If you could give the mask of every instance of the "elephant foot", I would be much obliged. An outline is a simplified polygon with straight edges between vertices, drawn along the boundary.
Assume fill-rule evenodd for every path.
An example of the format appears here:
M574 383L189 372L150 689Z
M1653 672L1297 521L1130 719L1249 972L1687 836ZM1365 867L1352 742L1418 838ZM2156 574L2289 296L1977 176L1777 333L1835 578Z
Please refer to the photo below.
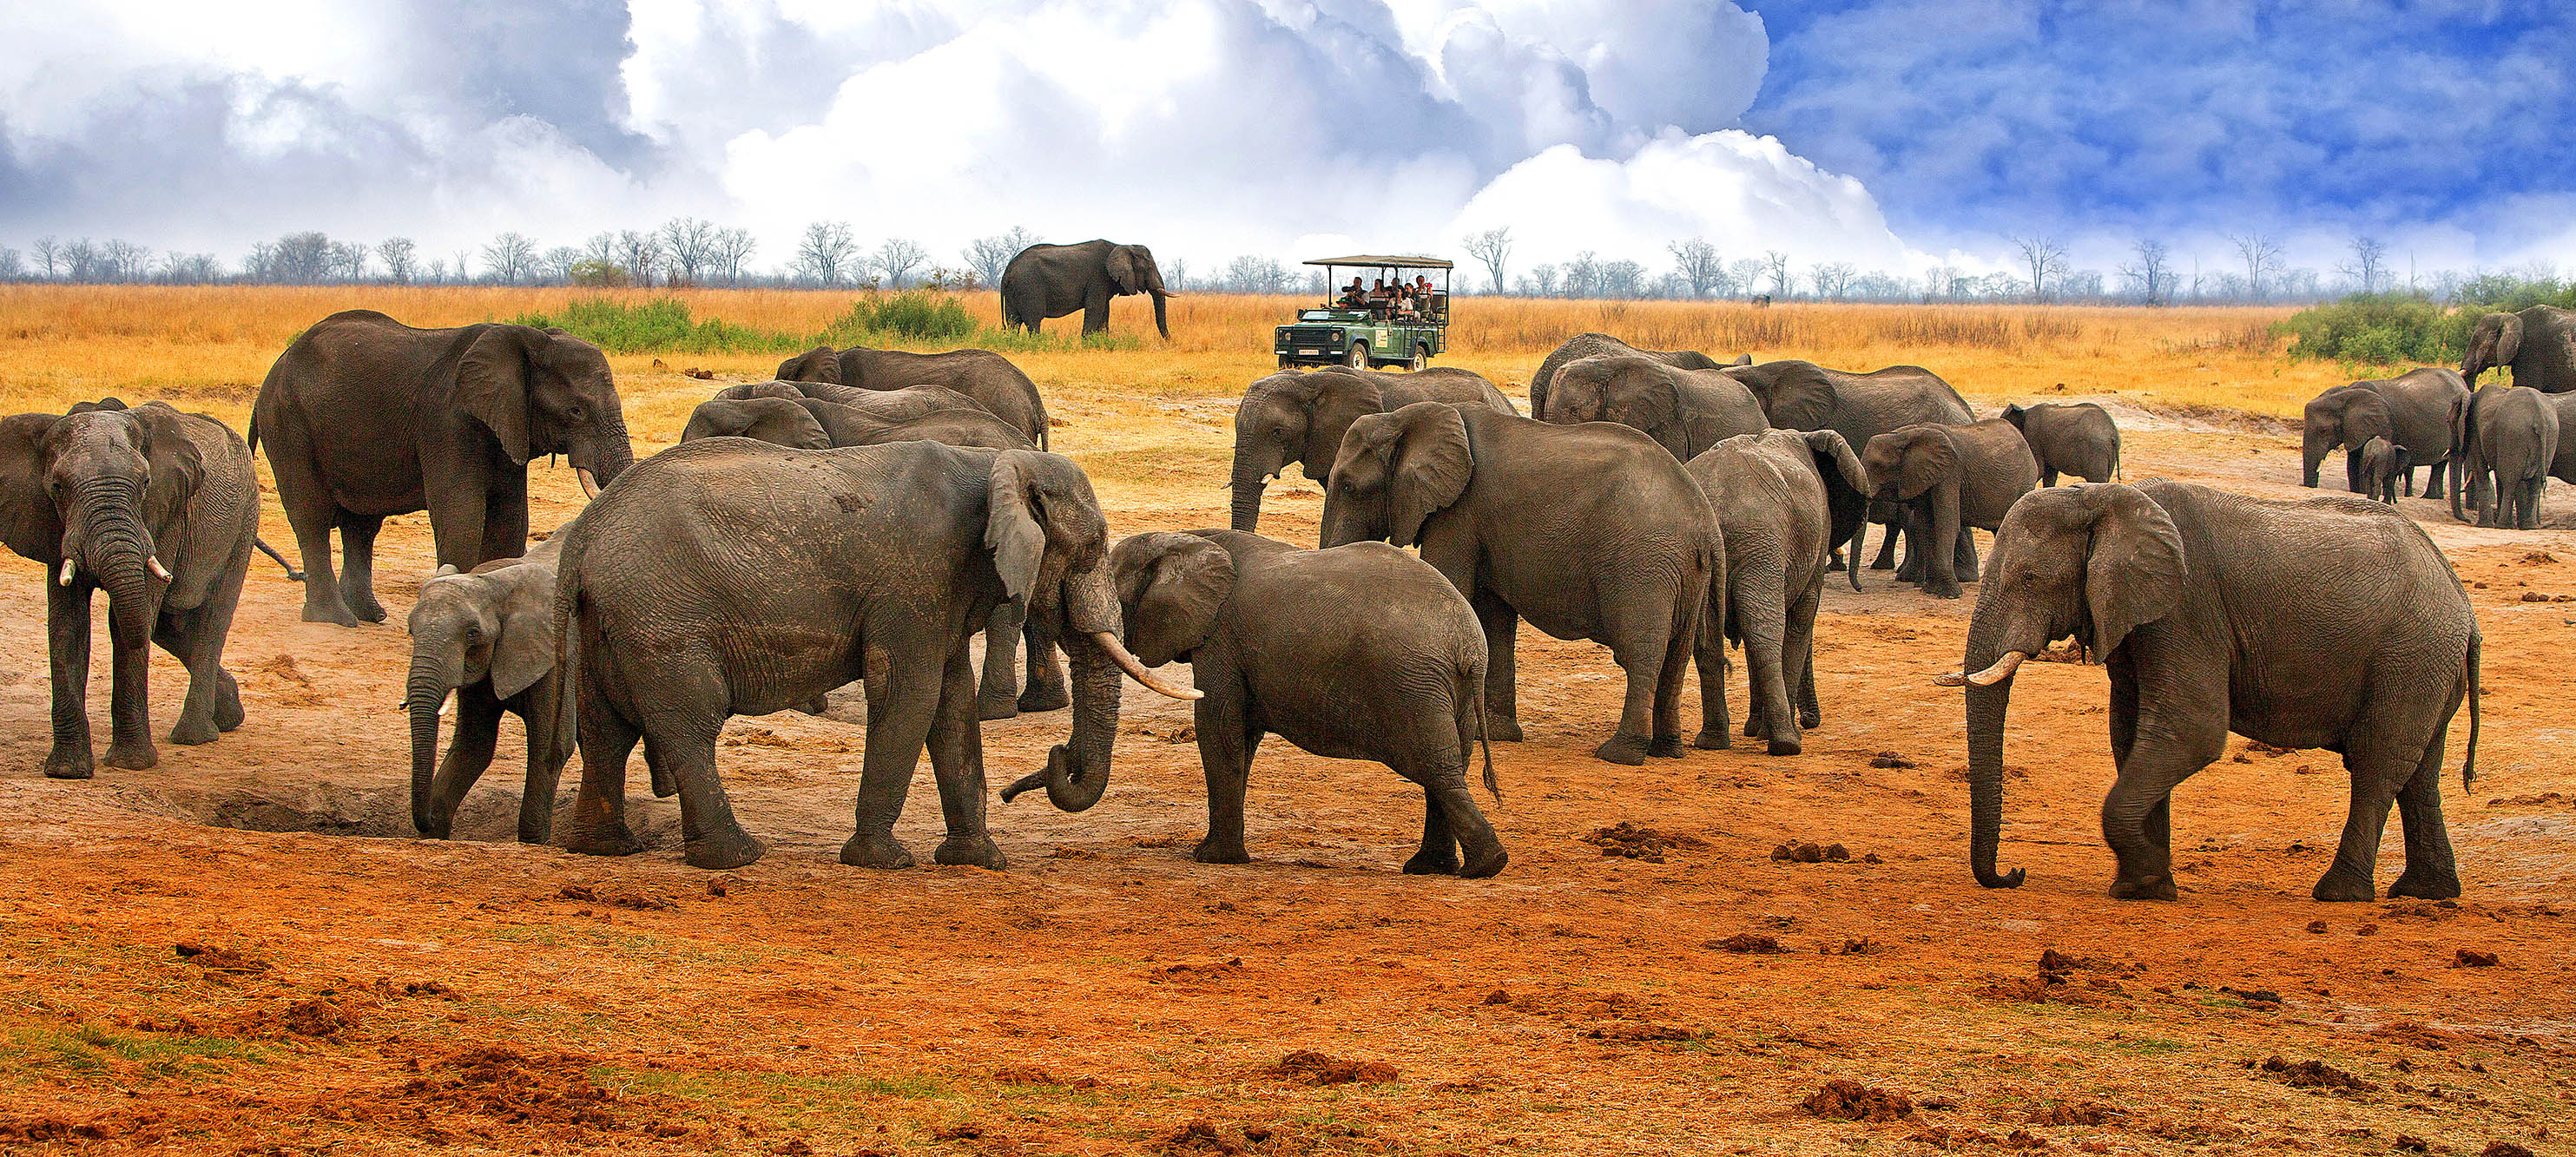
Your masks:
M2372 881L2366 876L2354 876L2331 870L2312 888L2312 898L2321 902L2367 902L2377 898Z
M169 735L170 742L180 745L199 745L214 742L221 733L211 720L183 716Z
M308 604L302 612L302 622L327 623L348 627L359 626L359 619L344 606L333 605L323 606Z
M1756 738L1762 735L1759 719L1761 713L1757 705L1755 712L1747 717L1742 730L1742 735L1748 738Z
M1655 737L1649 746L1648 753L1651 757L1679 759L1683 757L1687 747L1677 735Z
M1813 709L1802 709L1798 714L1798 725L1801 730L1813 730L1821 725L1820 711Z
M889 834L871 833L859 833L852 836L845 844L839 857L841 863L852 866L888 869L903 869L913 867L915 862L910 852Z
M1523 729L1514 716L1490 715L1485 722L1486 739L1491 742L1522 742L1524 738Z
M1722 728L1704 728L1694 737L1693 746L1705 750L1726 750L1732 747L1732 737Z
M1409 875L1455 875L1461 870L1461 862L1453 845L1434 851L1428 848L1419 851L1403 864L1402 873Z
M85 780L93 777L95 767L92 752L85 743L77 748L59 748L49 753L43 767L44 773L48 778L70 780Z
M2178 899L2178 893L2171 875L2158 875L2133 879L2125 878L2115 879L2109 891L2111 898L2125 900L2150 900L2173 901Z
M1006 692L998 694L988 693L978 696L978 718L983 721L991 721L1015 718L1020 712L1017 697Z
M813 698L803 703L795 705L792 709L807 715L819 717L827 715L830 708L828 693Z
M1192 859L1198 863L1239 865L1251 863L1251 858L1243 845L1238 842L1229 844L1220 843L1210 839L1204 839L1193 848Z
M152 768L158 764L157 750L147 740L133 743L112 743L102 761L109 767L128 770L140 770Z
M559 844L564 850L578 854L601 856L627 856L641 852L643 845L622 820L582 823L576 820L573 828Z
M999 872L1007 869L1007 861L1004 855L987 836L979 834L970 836L948 836L934 852L934 862L941 865L956 866L972 866Z
M212 713L213 721L218 731L227 732L235 730L245 721L245 714L240 701L237 682L230 674L219 670L220 680L219 690Z
M1016 702L1017 711L1021 713L1044 713L1062 709L1070 705L1069 694L1064 684L1032 682L1019 696Z
M1490 848L1477 850L1456 872L1461 878L1472 879L1489 878L1499 873L1508 862L1508 853L1497 841Z
M1797 737L1781 738L1774 737L1768 741L1767 752L1770 756L1795 756L1802 753L1802 741Z
M1924 593L1936 598L1955 600L1962 596L1962 590L1957 582L1944 583L1936 581L1923 587Z
M381 623L387 618L386 611L370 594L349 603L347 610L357 619L370 623Z
M2420 872L2410 866L2390 887L2387 894L2389 898L2410 898L2432 900L2456 899L2461 893L2461 887L2455 871L2447 870Z
M1866 569L1874 571L1881 571L1895 569L1896 564L1883 557L1872 561Z
M705 869L728 869L741 867L759 860L767 849L764 842L735 827L687 840L684 846L684 860L692 866Z
M1638 766L1644 764L1650 746L1644 737L1615 734L1595 749L1594 756L1605 761L1628 766Z

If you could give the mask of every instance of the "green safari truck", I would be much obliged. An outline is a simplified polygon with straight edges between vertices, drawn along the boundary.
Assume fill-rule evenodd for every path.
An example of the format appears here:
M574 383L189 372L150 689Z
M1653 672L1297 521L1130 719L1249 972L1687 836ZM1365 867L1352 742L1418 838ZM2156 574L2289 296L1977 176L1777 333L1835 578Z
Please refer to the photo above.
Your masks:
M1423 370L1432 357L1445 352L1449 313L1449 277L1454 263L1436 257L1357 255L1309 260L1305 265L1325 268L1329 296L1322 306L1300 309L1296 321L1276 327L1274 346L1279 367L1339 364L1362 369L1401 364L1413 370ZM1395 286L1429 281L1436 270L1438 283L1409 297L1391 290ZM1390 292L1374 293L1379 284L1389 287ZM1341 271L1349 271L1351 284L1345 284Z

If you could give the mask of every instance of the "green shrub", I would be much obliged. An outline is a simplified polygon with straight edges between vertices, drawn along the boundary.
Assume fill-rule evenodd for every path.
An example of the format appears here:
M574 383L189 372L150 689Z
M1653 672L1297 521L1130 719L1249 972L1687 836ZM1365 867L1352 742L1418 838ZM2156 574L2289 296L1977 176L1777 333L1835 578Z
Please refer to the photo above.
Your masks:
M2351 296L2302 311L2276 326L2276 331L2292 338L2287 352L2295 358L2338 361L2355 366L2441 365L2456 362L2464 351L2468 325L2458 324L2453 314L2419 295L2393 293Z
M1133 336L1100 334L1083 337L1070 333L1038 334L981 328L954 294L916 288L888 295L865 294L819 332L795 333L755 328L713 318L697 319L684 299L666 296L635 302L606 297L576 297L554 312L532 311L509 319L514 323L562 330L613 354L696 353L700 354L795 353L817 345L887 347L900 345L985 348L1006 352L1138 349L1143 343Z
M559 328L610 353L730 353L795 352L815 343L803 336L743 326L718 319L695 320L687 303L676 297L659 297L635 304L604 297L572 299L558 313L529 312L512 319L515 324Z

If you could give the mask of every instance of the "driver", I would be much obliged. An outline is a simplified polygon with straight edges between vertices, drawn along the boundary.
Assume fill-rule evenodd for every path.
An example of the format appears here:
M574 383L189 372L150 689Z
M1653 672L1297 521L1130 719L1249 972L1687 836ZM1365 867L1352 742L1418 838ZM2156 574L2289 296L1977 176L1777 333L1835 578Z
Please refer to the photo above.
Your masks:
M1367 302L1367 293L1362 284L1362 279L1355 274L1352 281L1338 300L1337 304L1345 308L1364 308Z

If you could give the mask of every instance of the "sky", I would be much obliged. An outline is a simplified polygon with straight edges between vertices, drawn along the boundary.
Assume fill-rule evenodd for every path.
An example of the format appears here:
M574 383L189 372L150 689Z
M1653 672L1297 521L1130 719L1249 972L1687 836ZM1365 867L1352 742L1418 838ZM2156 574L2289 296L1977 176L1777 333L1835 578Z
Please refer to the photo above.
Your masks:
M1518 268L1584 251L1665 266L1667 242L1696 234L1738 259L1771 250L1891 272L2007 268L2012 237L2054 236L2084 265L2107 270L2142 235L2219 260L2226 235L2260 231L2286 243L2292 261L2330 270L2353 235L2372 235L2421 268L2576 267L2576 7L2557 0L1866 0L1572 3L1559 0L404 0L75 3L10 4L0 17L0 246L85 235L235 258L255 241L306 228L361 242L409 235L429 254L456 254L512 229L552 246L689 214L752 230L758 266L783 265L808 221L845 220L862 241L906 236L948 260L970 239L1022 225L1044 239L1141 241L1204 272L1241 252L1292 260L1353 248L1455 252L1467 232L1508 225Z

